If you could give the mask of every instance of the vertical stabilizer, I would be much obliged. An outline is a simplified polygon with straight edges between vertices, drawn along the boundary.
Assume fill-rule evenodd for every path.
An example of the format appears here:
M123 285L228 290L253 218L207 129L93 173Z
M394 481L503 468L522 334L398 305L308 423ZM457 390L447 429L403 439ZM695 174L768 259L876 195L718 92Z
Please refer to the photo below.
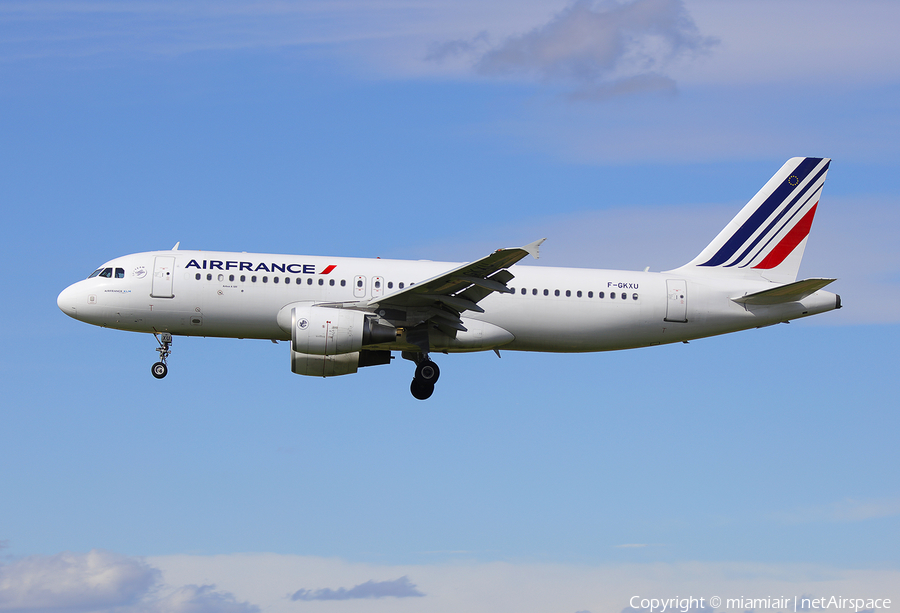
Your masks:
M789 283L795 281L830 162L829 158L807 158L797 157L787 161L782 167L697 257L678 270L692 269L692 273L719 274L754 279L763 279L779 283Z

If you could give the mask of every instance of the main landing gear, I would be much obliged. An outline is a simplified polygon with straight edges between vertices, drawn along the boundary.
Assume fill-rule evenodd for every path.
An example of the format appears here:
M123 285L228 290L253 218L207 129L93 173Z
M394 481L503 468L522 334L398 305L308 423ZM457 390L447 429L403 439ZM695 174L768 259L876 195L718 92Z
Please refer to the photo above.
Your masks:
M434 386L440 375L440 370L437 364L432 361L425 355L418 354L419 356L416 360L416 368L414 378L410 386L410 390L413 396L419 400L424 400L429 398L434 392Z
M166 362L168 357L171 353L172 335L169 333L162 333L158 335L155 332L154 334L160 346L155 350L159 352L160 360L152 365L151 370L152 375L158 379L164 378L167 374L167 367Z

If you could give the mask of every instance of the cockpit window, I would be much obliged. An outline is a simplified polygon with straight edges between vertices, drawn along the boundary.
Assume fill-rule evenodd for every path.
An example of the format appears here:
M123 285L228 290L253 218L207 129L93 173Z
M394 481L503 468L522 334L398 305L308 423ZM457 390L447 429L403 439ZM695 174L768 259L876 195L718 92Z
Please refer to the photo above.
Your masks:
M99 275L104 270L102 269L98 269L94 271L88 278L93 278Z
M113 269L110 267L101 270L96 273L97 276L108 278L112 278L113 274Z
M124 278L125 276L125 272L123 268L116 268L115 271L115 278Z

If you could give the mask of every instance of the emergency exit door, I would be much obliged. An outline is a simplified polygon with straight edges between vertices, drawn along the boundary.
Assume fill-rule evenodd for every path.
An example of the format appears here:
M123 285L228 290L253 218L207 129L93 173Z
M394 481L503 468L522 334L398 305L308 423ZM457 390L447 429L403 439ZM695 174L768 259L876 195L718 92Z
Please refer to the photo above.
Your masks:
M687 322L686 315L687 311L686 280L667 279L667 296L666 315L663 321L672 322Z

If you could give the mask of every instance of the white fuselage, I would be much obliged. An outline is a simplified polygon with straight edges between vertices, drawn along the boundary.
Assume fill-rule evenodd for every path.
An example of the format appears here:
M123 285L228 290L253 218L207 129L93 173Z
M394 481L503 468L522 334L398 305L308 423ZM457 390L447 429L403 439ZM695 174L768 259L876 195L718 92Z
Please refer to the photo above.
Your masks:
M440 262L172 250L122 256L105 264L100 270L111 269L110 276L96 276L73 284L60 294L58 304L67 315L94 325L138 332L168 332L175 335L291 340L290 327L279 323L278 313L290 303L365 303L440 274L459 264ZM820 290L799 301L770 305L740 305L731 299L771 287L770 283L715 275L691 276L676 271L660 273L516 265L509 269L516 277L507 283L514 293L491 293L479 303L485 313L468 311L461 315L467 331L456 340L433 346L435 351L472 351L493 349L558 352L608 351L683 341L767 325L824 312L840 306L837 295ZM381 349L402 350L409 348L401 335L396 342L380 345Z

